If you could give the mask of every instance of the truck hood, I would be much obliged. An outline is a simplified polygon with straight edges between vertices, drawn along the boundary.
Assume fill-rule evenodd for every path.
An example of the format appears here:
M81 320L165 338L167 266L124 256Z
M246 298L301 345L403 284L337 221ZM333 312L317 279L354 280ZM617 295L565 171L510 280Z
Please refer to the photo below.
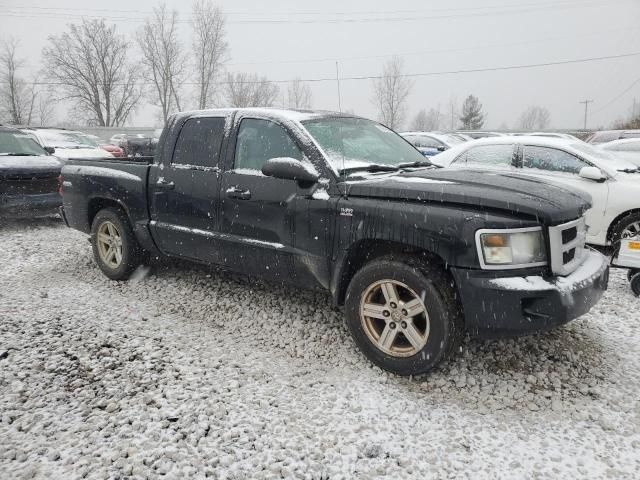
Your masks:
M51 173L59 174L62 166L61 162L54 157L50 156L0 156L0 177L15 176L28 176L34 174L42 174Z
M591 206L591 200L588 194L574 189L555 186L537 178L514 175L504 172L491 172L466 169L430 169L410 172L377 175L369 174L363 178L346 181L347 195L372 197L411 201L433 202L459 205L475 209L492 209L534 217L544 224L552 225L572 220L584 214Z

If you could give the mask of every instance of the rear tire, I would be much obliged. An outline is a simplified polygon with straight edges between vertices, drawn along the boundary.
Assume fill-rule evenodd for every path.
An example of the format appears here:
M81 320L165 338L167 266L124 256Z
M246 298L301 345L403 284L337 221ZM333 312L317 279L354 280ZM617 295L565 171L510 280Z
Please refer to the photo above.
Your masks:
M381 368L399 375L416 375L428 372L454 352L460 344L463 332L462 311L457 300L453 281L441 267L420 262L413 257L384 257L367 264L355 274L348 287L345 302L347 324L356 344L369 360Z
M106 276L113 280L127 280L131 274L142 262L144 252L138 243L128 218L122 210L114 208L106 208L97 213L92 223L91 234L91 241L94 258L99 267Z

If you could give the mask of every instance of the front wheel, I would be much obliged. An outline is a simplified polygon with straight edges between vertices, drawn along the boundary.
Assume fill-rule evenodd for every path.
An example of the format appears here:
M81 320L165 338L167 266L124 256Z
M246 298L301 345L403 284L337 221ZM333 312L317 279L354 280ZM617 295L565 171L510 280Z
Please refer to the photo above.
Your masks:
M93 221L91 232L91 240L94 257L99 267L108 278L115 280L126 280L141 263L143 252L136 239L134 233L127 217L121 210L113 208L107 208L98 212Z
M629 279L632 291L636 296L640 297L640 270L633 270L631 271L630 272Z
M453 352L459 343L462 333L462 317L461 310L455 298L455 291L450 280L442 269L433 266L415 264L411 258L401 259L384 258L369 263L355 274L348 288L345 302L347 322L354 340L362 352L374 363L384 369L400 375L414 375L428 372Z

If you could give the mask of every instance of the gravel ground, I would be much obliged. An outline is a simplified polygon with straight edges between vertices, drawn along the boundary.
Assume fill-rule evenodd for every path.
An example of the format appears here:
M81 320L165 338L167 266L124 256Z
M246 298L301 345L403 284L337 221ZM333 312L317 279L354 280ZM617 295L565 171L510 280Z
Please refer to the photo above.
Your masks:
M51 219L35 223L13 222L0 226L0 477L5 478L179 478L307 478L311 479L368 478L636 478L640 469L640 367L639 300L631 295L622 271L613 271L609 291L591 313L554 332L515 340L485 342L467 339L460 354L426 378L401 379L372 366L356 351L338 309L331 307L327 295L300 291L187 264L157 266L127 283L111 282L94 266L86 237Z

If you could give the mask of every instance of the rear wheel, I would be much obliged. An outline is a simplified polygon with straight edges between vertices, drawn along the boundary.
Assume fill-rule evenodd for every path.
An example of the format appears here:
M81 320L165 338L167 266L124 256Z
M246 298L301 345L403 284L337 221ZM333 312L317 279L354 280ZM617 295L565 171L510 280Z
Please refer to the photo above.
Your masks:
M384 369L402 375L414 375L428 372L455 350L459 343L462 333L462 317L460 308L455 298L455 291L450 280L442 269L434 266L415 264L412 258L393 259L385 258L369 263L355 274L348 288L345 302L347 322L356 344L372 362Z
M95 261L106 276L114 280L126 280L141 263L143 256L143 252L136 239L131 226L127 217L120 209L108 208L98 212L93 221L91 232L91 240Z

